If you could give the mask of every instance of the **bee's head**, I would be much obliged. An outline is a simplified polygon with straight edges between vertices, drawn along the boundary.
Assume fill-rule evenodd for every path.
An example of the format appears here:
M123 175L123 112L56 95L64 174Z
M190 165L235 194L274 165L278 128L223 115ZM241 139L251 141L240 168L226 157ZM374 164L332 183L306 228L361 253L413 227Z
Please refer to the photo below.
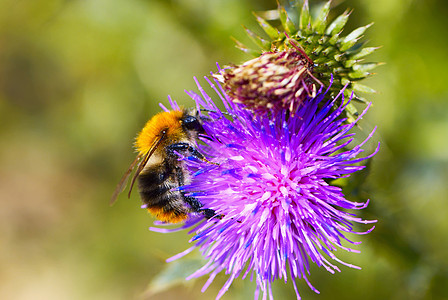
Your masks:
M185 114L183 118L181 119L182 123L182 126L187 132L199 134L203 134L206 132L205 131L200 120L199 116L194 116L189 114Z

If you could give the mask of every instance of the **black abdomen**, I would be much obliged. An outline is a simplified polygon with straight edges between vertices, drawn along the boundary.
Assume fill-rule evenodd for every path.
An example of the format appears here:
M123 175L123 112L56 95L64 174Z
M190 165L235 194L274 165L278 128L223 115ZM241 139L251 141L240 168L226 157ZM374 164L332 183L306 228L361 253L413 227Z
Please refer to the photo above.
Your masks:
M139 174L138 181L139 192L144 203L149 210L154 213L158 212L161 214L168 215L172 214L175 217L185 217L191 210L186 204L184 195L179 191L173 190L184 184L179 181L179 174L176 174L183 171L176 168L170 168L167 166L162 164L153 169L145 170L145 173Z

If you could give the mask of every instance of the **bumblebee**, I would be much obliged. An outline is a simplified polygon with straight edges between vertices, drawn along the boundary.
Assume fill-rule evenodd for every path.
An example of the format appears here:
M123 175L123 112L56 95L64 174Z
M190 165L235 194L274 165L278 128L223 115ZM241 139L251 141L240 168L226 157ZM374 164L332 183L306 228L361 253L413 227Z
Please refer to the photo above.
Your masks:
M191 156L203 161L210 162L195 148L199 137L205 134L201 118L189 110L184 109L158 113L148 121L137 137L135 144L138 155L120 181L111 199L111 205L115 202L119 194L125 187L133 169L138 166L132 179L128 195L129 199L135 181L138 180L138 189L145 208L158 219L164 222L177 223L186 219L189 213L193 212L202 213L207 218L212 218L215 214L213 210L207 209L202 209L202 205L196 198L187 196L176 188L191 183L191 174L187 169L184 162L179 160L179 154L186 156Z

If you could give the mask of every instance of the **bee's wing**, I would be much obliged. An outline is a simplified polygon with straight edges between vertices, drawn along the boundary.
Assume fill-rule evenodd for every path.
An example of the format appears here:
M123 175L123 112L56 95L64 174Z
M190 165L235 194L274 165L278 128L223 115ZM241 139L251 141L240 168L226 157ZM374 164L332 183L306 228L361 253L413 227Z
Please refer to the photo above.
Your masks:
M136 179L146 165L149 159L158 147L166 135L166 132L162 132L162 133L159 137L155 139L152 145L145 155L139 154L128 169L121 179L116 188L112 196L110 201L110 205L113 205L116 201L119 194L123 191L127 184L130 175L135 167L139 161L138 167L131 181L130 189L129 190L128 197L129 199L134 184ZM143 157L141 161L139 160Z
M145 155L143 159L140 163L131 181L130 189L129 190L128 194L128 198L130 198L131 192L136 179L146 165L146 164L151 156L157 148L158 144L159 144L161 139L157 142L157 145L151 148Z
M141 159L142 155L138 154L136 158L132 163L128 169L122 177L115 190L112 196L109 204L112 205L116 202L118 195L124 190L126 186L130 175L132 171L135 167L140 159Z

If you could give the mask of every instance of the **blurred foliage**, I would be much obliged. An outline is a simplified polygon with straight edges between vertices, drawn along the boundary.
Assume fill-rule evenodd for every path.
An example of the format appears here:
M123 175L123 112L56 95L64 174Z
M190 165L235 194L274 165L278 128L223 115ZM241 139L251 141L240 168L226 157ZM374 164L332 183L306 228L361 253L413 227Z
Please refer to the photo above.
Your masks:
M114 299L147 298L144 293L149 283L166 268L165 259L187 248L188 237L183 232L164 235L147 231L154 220L140 209L137 192L129 200L124 197L111 209L108 205L109 198L118 180L133 158L131 146L135 134L149 117L159 110L158 102L166 103L168 94L188 106L191 102L182 90L195 88L192 76L201 77L216 69L215 64L239 63L249 58L236 49L230 36L248 43L241 23L252 29L258 27L250 12L276 9L275 0L116 0L36 0L32 1L0 0L0 182L1 191L0 212L0 299ZM382 143L381 152L373 159L365 185L350 196L355 200L371 198L370 206L361 214L366 218L379 220L375 230L367 236L361 236L360 255L337 253L344 260L363 267L362 271L342 267L342 273L333 275L317 268L312 269L311 281L322 293L316 295L301 281L298 286L304 299L359 299L448 299L448 217L448 138L448 38L448 4L441 0L388 0L368 1L341 0L333 2L335 15L354 7L346 32L370 22L375 22L367 34L368 46L384 45L370 59L387 62L367 84L380 92L369 98L375 103L361 124L360 136L377 124L379 128L374 137ZM213 299L226 278L224 274L203 294L199 291L206 278L152 295L149 299ZM253 297L254 283L237 280L223 299L249 299ZM273 292L277 299L295 299L291 283L276 282Z

